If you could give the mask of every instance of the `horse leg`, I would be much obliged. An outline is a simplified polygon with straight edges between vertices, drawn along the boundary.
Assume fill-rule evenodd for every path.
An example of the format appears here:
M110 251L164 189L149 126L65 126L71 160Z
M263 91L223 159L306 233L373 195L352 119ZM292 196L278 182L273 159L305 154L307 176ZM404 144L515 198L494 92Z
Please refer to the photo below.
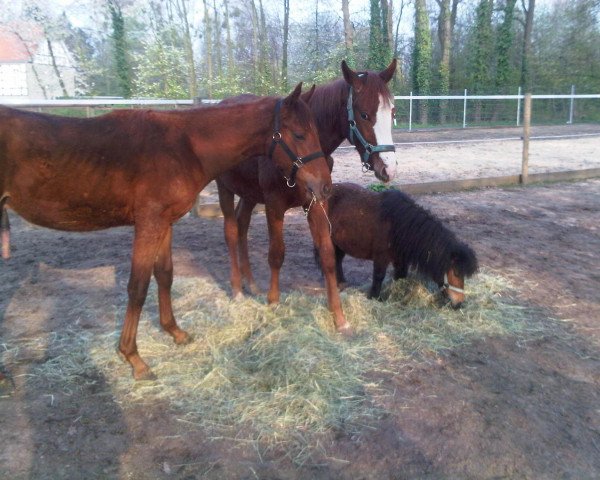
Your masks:
M238 299L243 297L241 283L241 275L237 256L238 242L238 225L236 220L234 204L234 193L226 188L218 179L217 181L219 202L224 218L224 234L228 250L230 261L230 280L233 298Z
M330 310L334 316L334 321L337 331L341 333L347 334L351 333L351 328L345 317L343 312L336 279L336 258L329 228L330 228L325 209L325 204L322 209L315 205L308 211L308 221L311 233L315 246L318 250L322 269L325 279L327 291L328 305Z
M380 296L381 291L382 283L385 277L387 268L389 262L375 257L373 264L373 273L372 284L371 289L368 295L369 300L372 298L381 299Z
M236 213L238 229L238 250L242 277L246 284L252 294L257 295L261 293L252 274L249 257L248 244L248 232L254 207L256 206L256 202L252 202L241 198L240 199L236 208Z
M408 263L403 260L397 260L393 262L394 270L394 280L397 280L401 278L406 278L408 273Z
M160 246L159 251L154 264L154 275L158 285L158 295L160 323L164 331L172 336L176 344L185 344L191 342L190 334L179 328L173 315L171 297L171 288L173 280L172 246L172 226L169 225L168 231Z
M344 275L343 266L343 260L345 256L345 252L338 247L334 245L335 251L335 258L336 278L338 283L338 287L342 290L345 286L347 282Z
M133 375L136 380L154 378L153 374L146 363L142 359L137 351L136 337L140 314L145 301L152 272L159 248L167 232L169 225L165 224L158 226L153 217L151 221L135 225L131 271L128 286L128 302L123 326L119 343L119 351L122 355L131 365L133 369Z
M279 286L279 273L285 257L285 246L283 236L283 228L285 209L277 202L266 202L266 214L268 226L269 240L269 245L268 260L271 272L270 284L269 291L267 295L268 303L270 304L279 302L280 293Z

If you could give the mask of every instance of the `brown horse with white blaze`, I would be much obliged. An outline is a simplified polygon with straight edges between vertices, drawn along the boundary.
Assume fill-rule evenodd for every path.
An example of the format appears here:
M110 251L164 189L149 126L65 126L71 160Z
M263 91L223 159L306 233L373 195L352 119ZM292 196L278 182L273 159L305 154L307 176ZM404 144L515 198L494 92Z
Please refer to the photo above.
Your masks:
M173 275L171 244L173 223L191 209L198 193L214 178L250 156L271 154L267 161L291 175L296 157L315 154L318 158L296 171L297 182L305 197L324 199L331 187L330 173L320 147L310 109L301 98L301 83L287 98L264 97L239 105L222 105L167 112L131 110L116 111L96 118L80 119L26 112L0 106L0 206L5 217L7 206L30 222L49 228L72 231L89 231L125 225L134 225L133 248L126 315L119 343L119 353L131 364L135 379L152 378L152 373L137 351L136 338L139 319L152 273L158 284L160 325L179 344L189 342L190 336L177 326L171 304L171 287Z
M268 259L271 271L271 278L268 298L269 304L279 301L279 274L284 258L283 224L285 211L294 207L304 206L315 246L319 249L326 283L329 307L333 313L338 331L348 331L349 327L342 310L335 278L333 247L331 242L326 202L320 205L306 199L302 191L289 182L263 157L254 155L217 178L220 205L225 218L225 236L230 255L232 292L234 296L242 295L242 279L253 294L259 292L250 267L247 236L253 210L257 203L265 203L270 241ZM372 170L379 179L387 182L393 178L396 168L395 150L392 137L393 98L387 86L397 68L394 59L387 68L379 72L355 72L343 61L341 65L343 78L315 88L314 92L305 92L304 97L313 112L322 148L332 168L334 163L330 156L337 147L347 138L356 148L360 156L363 171ZM234 194L240 197L238 204L234 207Z

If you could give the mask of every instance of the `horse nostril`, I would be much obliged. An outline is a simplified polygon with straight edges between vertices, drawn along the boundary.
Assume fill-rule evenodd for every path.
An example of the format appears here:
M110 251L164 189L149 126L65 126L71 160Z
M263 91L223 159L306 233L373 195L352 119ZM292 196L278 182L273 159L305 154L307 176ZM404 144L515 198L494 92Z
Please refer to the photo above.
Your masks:
M380 180L384 182L388 182L390 178L385 167L381 170L381 178Z
M324 185L322 189L322 194L324 198L328 198L331 195L332 191L332 184L330 183L328 183Z

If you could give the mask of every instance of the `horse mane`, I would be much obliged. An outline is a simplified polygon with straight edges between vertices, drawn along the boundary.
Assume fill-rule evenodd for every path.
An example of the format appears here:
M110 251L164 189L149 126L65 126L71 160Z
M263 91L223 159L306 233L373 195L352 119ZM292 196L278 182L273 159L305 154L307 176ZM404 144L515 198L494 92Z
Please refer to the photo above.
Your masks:
M381 220L390 224L390 242L394 256L402 258L418 271L435 279L440 279L453 266L459 276L469 277L477 271L478 263L474 251L466 244L457 240L455 234L444 225L441 220L426 209L417 204L413 199L403 192L395 190L389 190L381 194L381 203L380 216Z

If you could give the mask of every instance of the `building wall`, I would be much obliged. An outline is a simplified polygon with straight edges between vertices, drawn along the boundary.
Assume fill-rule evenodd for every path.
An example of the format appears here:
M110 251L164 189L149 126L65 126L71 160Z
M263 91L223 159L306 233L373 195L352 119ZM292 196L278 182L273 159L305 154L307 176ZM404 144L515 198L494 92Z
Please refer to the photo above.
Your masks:
M23 63L6 63L0 64L0 99L16 98L39 99L50 99L65 96L53 67L47 43L42 40L33 58L33 62ZM72 58L63 42L53 42L52 46L57 65L68 96L75 96L76 72Z

